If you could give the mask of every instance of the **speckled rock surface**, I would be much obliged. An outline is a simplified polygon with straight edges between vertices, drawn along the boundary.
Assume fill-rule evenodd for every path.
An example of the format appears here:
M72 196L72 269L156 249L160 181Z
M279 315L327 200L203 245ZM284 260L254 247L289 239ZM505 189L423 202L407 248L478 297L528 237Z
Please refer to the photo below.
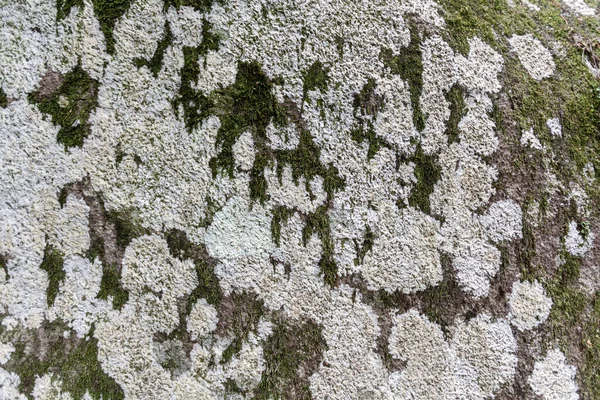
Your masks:
M600 3L596 0L250 0L0 0L0 399L96 400L121 399L412 399L600 399L600 110Z

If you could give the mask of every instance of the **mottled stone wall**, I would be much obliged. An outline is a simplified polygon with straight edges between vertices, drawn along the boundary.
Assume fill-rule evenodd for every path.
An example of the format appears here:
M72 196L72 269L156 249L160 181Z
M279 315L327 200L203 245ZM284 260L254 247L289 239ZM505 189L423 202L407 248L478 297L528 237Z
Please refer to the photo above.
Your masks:
M600 189L600 21L598 0L251 0L0 0L0 399L557 399L600 399Z

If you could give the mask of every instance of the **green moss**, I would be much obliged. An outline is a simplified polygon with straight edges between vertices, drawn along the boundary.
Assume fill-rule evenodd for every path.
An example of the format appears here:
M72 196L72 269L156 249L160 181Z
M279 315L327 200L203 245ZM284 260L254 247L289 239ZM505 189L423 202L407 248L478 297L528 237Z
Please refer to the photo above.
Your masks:
M29 330L14 343L15 351L6 365L6 369L19 375L21 381L19 389L27 395L31 395L36 378L48 373L52 373L62 380L62 390L70 393L73 398L81 399L87 391L93 400L119 400L124 398L124 393L115 381L104 372L98 359L97 339L93 338L93 328L85 339L67 339L63 337L63 332L70 329L60 321L50 322L45 321L39 331ZM46 349L43 358L39 359L38 353L30 351L35 344L39 345L44 342Z
M323 254L319 262L319 266L324 277L324 281L332 287L336 286L339 279L338 272L338 268L334 259L334 247L333 240L331 236L330 220L327 211L327 207L324 205L318 208L314 213L309 214L306 218L306 222L302 232L303 244L306 245L313 234L316 233L321 242Z
M584 389L588 394L590 399L595 399L600 398L600 291L597 291L592 304L592 312L584 328L584 332L582 342L582 347L584 350L584 365L581 372L582 372L584 384Z
M6 275L6 279L7 281L10 277L7 264L7 260L6 257L1 254L0 255L0 269L4 270L4 271ZM1 334L1 330L0 332Z
M97 105L97 100L99 83L88 75L78 64L73 70L66 74L60 87L48 97L43 96L38 92L29 94L29 100L37 105L41 112L51 115L53 124L61 126L57 136L57 141L65 145L65 150L71 147L81 147L90 130L88 118ZM62 101L66 103L61 106Z
M447 135L449 144L459 141L460 133L458 127L459 122L466 113L466 104L465 104L463 91L458 84L454 84L450 90L445 95L446 100L450 103L450 109L451 113L447 125L445 133Z
M205 298L208 303L216 307L218 307L222 297L219 281L214 272L214 266L217 262L209 256L204 245L195 244L189 241L185 232L174 229L168 232L165 236L171 255L183 260L190 259L194 262L197 277L199 284L192 292L189 297L186 307L186 312L188 316L193 306L199 298Z
M273 217L271 223L271 230L272 238L278 247L280 246L281 223L285 224L295 211L295 210L289 208L284 206L277 206L273 208Z
M124 249L130 244L133 239L149 233L149 231L141 226L141 224L137 222L132 212L126 211L109 211L106 215L107 222L113 224L116 234L116 242L118 246Z
M355 238L354 243L357 256L354 260L355 265L360 265L362 264L367 253L371 251L374 243L374 235L370 227L371 226L367 226L364 236L362 244L359 244Z
M67 17L70 12L71 8L75 6L82 8L85 6L83 0L56 0L57 16L56 15L57 22Z
M112 265L103 265L103 273L100 284L100 289L96 296L97 298L107 300L108 296L112 296L112 304L114 309L121 309L126 304L129 299L129 293L122 285L120 278L120 272L118 272L116 266Z
M414 207L418 208L425 213L430 214L430 205L429 196L433 191L435 185L440 178L441 174L441 169L437 164L434 156L425 154L419 144L414 155L409 160L415 163L414 173L417 179L417 182L408 199L409 204Z
M310 388L309 376L316 371L322 359L322 355L327 348L326 343L322 335L322 327L310 321L300 325L293 325L282 322L277 324L264 346L264 355L266 366L259 384L255 391L254 399L258 400L265 399L312 399ZM298 374L302 370L302 375Z
M562 256L564 262L558 269L551 281L546 284L546 290L552 299L553 303L549 318L553 336L562 346L566 352L569 346L573 329L580 327L584 316L583 313L587 305L587 299L585 294L578 290L578 283L580 272L581 259L564 252Z
M138 68L140 68L143 66L147 66L153 75L157 77L159 72L160 72L165 51L171 45L173 40L173 36L170 27L169 21L167 20L164 27L164 36L158 43L154 53L150 60L146 60L142 58L137 58L133 60Z
M324 67L320 61L315 61L309 68L302 73L303 77L303 98L301 108L301 112L303 111L303 107L305 102L310 101L308 97L308 92L318 89L323 93L326 92L329 84L329 78L328 73L329 69Z
M0 108L4 108L7 107L8 103L8 99L6 94L2 88L0 86Z
M369 145L367 159L371 159L377 152L380 148L385 147L390 148L389 144L376 135L373 124L379 112L384 107L384 97L375 92L376 84L374 79L370 77L359 93L354 94L353 105L353 113L356 123L350 133L353 140L360 144L367 139Z
M224 302L219 309L219 325L230 335L234 338L231 344L225 350L220 361L221 365L229 362L233 356L239 353L242 347L243 343L247 339L250 332L257 332L258 324L261 317L264 313L264 303L255 294L243 292L244 293L235 293L223 300Z
M110 54L114 54L115 48L115 41L113 35L113 30L117 21L126 13L130 6L132 0L93 0L94 13L100 24L101 31L103 32L105 38L107 51Z
M63 268L64 261L62 253L61 253L49 244L47 244L44 251L44 257L40 266L40 268L46 272L48 276L49 284L46 291L48 307L52 307L58 294L60 283L64 281L66 274Z
M178 9L183 6L191 7L201 12L209 12L215 0L165 0L164 5L164 10L167 11L170 6L172 6ZM222 1L217 0L218 3L222 3Z
M418 30L414 24L411 24L409 45L401 51L398 55L394 55L392 51L387 48L383 48L380 53L380 58L386 67L394 74L400 75L407 83L409 87L413 116L413 122L418 131L422 131L425 127L425 117L421 110L420 103L420 99L422 91L422 74L423 70L421 48L421 40L419 36Z

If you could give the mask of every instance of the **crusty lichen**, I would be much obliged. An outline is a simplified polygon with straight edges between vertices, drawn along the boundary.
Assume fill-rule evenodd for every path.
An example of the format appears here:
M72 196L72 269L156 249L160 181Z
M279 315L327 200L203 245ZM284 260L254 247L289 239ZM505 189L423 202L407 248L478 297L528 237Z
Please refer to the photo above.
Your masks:
M582 1L378 0L361 3L345 0L273 1L154 0L33 0L0 4L0 37L0 177L0 385L10 398L308 398L486 398L536 394L547 399L598 396L597 311L598 189L600 106L596 10Z

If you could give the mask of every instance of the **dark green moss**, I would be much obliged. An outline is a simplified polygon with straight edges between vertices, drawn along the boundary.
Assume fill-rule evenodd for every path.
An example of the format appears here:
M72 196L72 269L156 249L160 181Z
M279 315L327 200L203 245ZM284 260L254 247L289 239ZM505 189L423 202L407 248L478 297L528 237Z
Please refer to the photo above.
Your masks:
M82 8L85 6L83 0L56 0L57 14L56 18L58 22L59 21L67 17L70 12L71 8L75 6Z
M303 102L301 108L303 111L303 104L308 100L308 92L318 89L323 93L326 92L329 84L328 68L325 68L320 61L315 61L309 68L302 73L303 77Z
M52 307L58 293L60 284L64 281L66 274L63 268L64 260L62 254L51 245L47 244L44 251L44 257L40 266L41 269L47 272L49 283L46 293L48 307Z
M135 219L131 212L125 211L110 211L106 213L107 222L113 224L116 234L116 242L118 246L124 249L130 244L133 239L149 233L149 231L141 226Z
M582 346L584 353L585 360L582 372L584 384L584 389L587 393L590 399L595 399L600 398L600 291L597 291L592 304L592 312L584 328L584 332L582 342Z
M568 348L572 330L581 325L583 314L587 304L587 299L584 293L578 290L578 283L580 272L581 259L563 251L563 263L558 269L551 281L546 286L546 290L552 299L553 303L549 318L552 329L553 337L559 341L566 348Z
M67 196L68 198L69 189L68 185L65 185L61 190L59 193L58 201L61 208L66 204Z
M8 103L8 99L6 94L2 88L0 86L0 108L4 108L7 107Z
M107 51L110 54L114 54L115 48L115 41L113 35L113 30L117 21L126 13L130 6L132 0L93 0L94 13L100 24L101 31L103 32L105 38Z
M280 246L281 223L285 224L295 211L294 210L284 206L276 206L273 210L273 217L271 223L271 228L272 238L278 247Z
M264 346L264 355L266 366L259 384L255 391L254 399L258 400L265 399L312 399L309 377L317 370L327 346L322 334L322 327L310 321L299 325L294 325L283 322L277 324ZM298 374L302 370L302 375Z
M199 283L189 296L186 307L186 315L189 315L193 306L199 298L204 298L210 304L218 308L222 295L218 279L214 272L214 268L216 261L209 256L204 246L190 242L185 232L174 229L168 232L165 236L171 255L183 260L190 259L194 262L197 278Z
M445 95L446 100L450 103L450 109L451 113L447 125L445 133L447 135L449 144L460 141L459 140L460 133L458 127L459 122L466 113L466 104L465 104L463 91L458 84L454 84L450 90Z
M173 40L173 36L170 27L169 21L167 20L164 27L164 35L162 39L158 43L154 53L150 60L147 60L140 58L133 59L139 69L143 66L147 66L153 75L157 77L159 72L160 72L165 51L171 45Z
M413 114L413 122L418 131L422 131L425 126L425 117L420 108L420 99L422 91L422 74L423 70L421 48L421 40L419 36L418 29L411 23L410 44L397 55L394 55L392 51L387 48L383 48L380 53L380 58L386 67L394 74L398 74L408 83Z
M191 7L195 9L200 12L209 12L215 0L165 0L164 5L164 10L167 11L170 6L172 6L178 9L183 6ZM222 3L222 1L217 1L218 3Z
M69 338L63 338L63 331L70 329L60 321L50 322L45 321L39 331L29 330L14 343L15 351L6 365L7 370L20 376L20 390L27 395L31 395L37 377L52 373L58 378L62 380L62 390L70 393L73 398L81 399L87 391L93 400L119 400L124 398L124 393L117 383L103 371L98 358L97 340L93 336L93 328L85 339ZM36 352L32 352L31 348L44 342L46 349L41 360Z
M244 293L235 293L223 299L218 310L218 316L219 322L217 328L217 333L233 336L233 341L225 350L220 361L221 365L229 362L235 354L239 354L242 347L243 343L247 339L250 332L257 332L258 324L261 317L264 313L264 303L255 294L243 292Z
M307 215L305 225L302 232L303 243L305 245L315 232L321 241L323 254L319 262L319 266L324 277L324 281L332 287L336 286L339 280L337 264L334 259L334 244L331 235L330 221L326 206L320 206L315 212Z
M118 272L116 266L112 265L103 265L103 273L100 284L100 289L96 296L97 298L107 300L110 295L112 298L112 305L114 309L121 309L126 304L129 299L129 293L122 285L120 278L120 272Z
M367 226L364 236L362 244L359 244L355 238L354 243L357 255L354 261L355 265L360 265L362 264L367 253L371 251L374 243L374 235L370 227L371 226Z
M418 181L412 190L408 201L411 206L416 207L425 213L430 214L430 205L429 196L433 191L435 185L440 178L441 174L441 169L437 164L434 156L425 154L420 145L418 145L415 153L409 160L415 163L414 173Z
M374 79L370 77L359 93L354 94L353 107L353 113L356 123L350 133L353 140L360 144L367 139L369 145L367 159L371 159L377 152L380 148L385 147L390 148L389 144L375 134L373 122L384 105L384 98L375 92L376 84Z
M71 147L81 147L90 130L88 118L97 105L97 100L99 83L88 75L78 64L74 69L65 75L62 83L58 89L49 96L43 96L38 92L29 94L29 100L37 105L41 112L51 115L53 123L61 127L57 135L57 141L65 145L65 150ZM62 98L68 103L63 107L59 104Z
M0 269L4 270L6 276L6 280L8 280L10 277L7 264L7 259L4 255L0 254Z

